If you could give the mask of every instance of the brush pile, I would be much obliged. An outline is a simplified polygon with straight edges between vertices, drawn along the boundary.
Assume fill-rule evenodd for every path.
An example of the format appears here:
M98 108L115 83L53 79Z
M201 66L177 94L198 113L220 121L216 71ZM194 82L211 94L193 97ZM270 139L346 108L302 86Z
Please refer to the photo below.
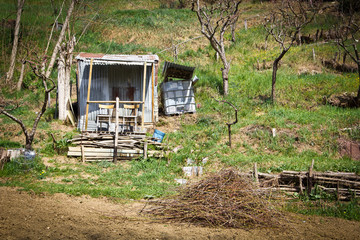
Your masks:
M154 202L158 207L146 211L160 217L165 220L193 223L201 226L220 227L220 226L234 228L249 227L257 225L268 226L274 226L275 220L280 214L273 209L268 201L264 199L250 179L241 175L233 170L224 170L201 181L184 187L180 192L178 199L169 201L161 201Z

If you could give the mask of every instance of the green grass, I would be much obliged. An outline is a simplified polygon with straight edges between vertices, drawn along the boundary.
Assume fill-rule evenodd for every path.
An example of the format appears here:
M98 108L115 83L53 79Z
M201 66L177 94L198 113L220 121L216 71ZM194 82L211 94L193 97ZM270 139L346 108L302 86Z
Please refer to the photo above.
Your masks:
M108 162L102 162L84 165L82 164L57 164L55 160L55 167L46 167L38 158L34 160L17 159L6 164L4 170L0 172L0 177L6 177L6 182L0 184L4 186L18 186L24 188L24 190L32 190L38 193L43 192L47 192L54 193L61 192L72 195L89 195L95 197L104 196L122 199L141 199L148 195L156 197L164 196L170 193L169 191L175 184L174 180L175 176L174 172L178 172L178 167L173 164L168 165L166 161L159 159L137 160L129 162L129 166L116 165Z
M246 31L239 22L235 43L226 42L227 57L232 60L229 76L229 96L222 98L221 61L215 61L215 52L204 37L180 46L177 63L196 67L195 74L201 79L195 86L196 102L202 106L190 121L184 116L178 117L179 131L166 133L165 141L169 148L182 147L177 153L171 153L164 159L135 160L117 165L105 162L84 164L80 163L61 163L57 161L50 132L55 134L60 155L65 154L66 142L76 131L67 134L50 129L54 108L50 108L39 124L40 132L36 135L37 151L43 156L52 157L51 166L45 166L40 158L30 163L22 159L8 163L0 173L0 177L6 179L0 185L17 186L37 192L62 192L73 195L104 196L125 199L140 199L148 195L160 197L172 194L175 184L174 179L183 177L181 167L185 165L187 157L199 164L207 157L209 161L204 165L205 173L231 166L248 172L256 161L261 172L280 172L284 170L305 171L315 159L314 171L340 171L360 173L360 162L338 155L338 138L360 141L360 111L356 109L347 109L324 105L323 98L336 94L356 91L358 86L357 75L352 73L341 74L324 68L321 64L321 58L331 58L338 49L332 43L324 44L293 46L283 59L279 68L276 89L276 104L269 103L271 87L271 69L258 71L254 67L257 61L271 63L280 51L274 40L268 40L268 49L264 50L266 32L261 26L252 26ZM74 51L122 54L143 54L156 53L190 38L201 35L195 14L188 9L167 8L158 1L103 1L91 2L85 13L82 9L77 9L77 21L71 23L78 34L99 9L98 13ZM26 4L23 15L23 30L22 43L29 43L37 53L43 52L54 17L49 1L38 0ZM21 99L22 105L11 113L23 119L27 127L31 127L35 116L34 107L43 102L43 88L41 82L28 70L24 80L25 89L19 92L13 91L7 86L2 87L4 99ZM348 219L358 220L359 211L355 203L343 204L327 204L310 202L300 210L307 214L327 214L347 218L350 213L356 215ZM20 136L22 132L6 131L12 121L1 114L1 131L0 146L6 148L21 147L20 143L11 141L14 136ZM230 100L238 109L239 122L232 126L233 148L229 148L226 122L234 120L234 112L229 106L218 103L213 98ZM0 76L7 71L6 58L10 55L11 45L9 31L2 34L2 60L0 64ZM329 29L334 20L324 15L304 30L304 34L313 33L318 29ZM249 11L244 14L249 17L263 13L264 4L246 2ZM162 82L161 71L164 61L174 61L173 51L165 51L158 54L161 60L158 81ZM2 18L15 8L13 1L6 0L0 4ZM319 74L297 74L300 67L318 70ZM316 51L316 61L312 59L312 48ZM276 128L277 136L272 138L272 128ZM142 34L148 34L145 40L140 41ZM54 80L57 76L56 68L52 75ZM75 69L71 80L75 83ZM25 56L25 52L20 51L19 56ZM20 75L17 68L15 80ZM230 33L226 33L226 39L230 39Z
M343 218L349 220L353 220L360 221L360 205L358 199L354 199L349 202L337 202L320 200L314 201L296 202L290 203L286 206L286 210L307 215L317 215L330 217L334 217Z
M20 148L21 146L21 144L17 142L12 141L3 139L0 139L0 147L3 148Z

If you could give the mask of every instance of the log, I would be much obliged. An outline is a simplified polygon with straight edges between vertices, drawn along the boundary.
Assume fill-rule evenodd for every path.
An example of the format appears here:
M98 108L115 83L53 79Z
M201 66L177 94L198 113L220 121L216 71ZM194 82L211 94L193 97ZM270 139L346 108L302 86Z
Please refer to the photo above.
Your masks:
M338 179L323 177L314 177L315 180L317 180L317 182L332 184L336 185L338 183L344 185L351 186L360 188L360 182L352 181L348 180Z

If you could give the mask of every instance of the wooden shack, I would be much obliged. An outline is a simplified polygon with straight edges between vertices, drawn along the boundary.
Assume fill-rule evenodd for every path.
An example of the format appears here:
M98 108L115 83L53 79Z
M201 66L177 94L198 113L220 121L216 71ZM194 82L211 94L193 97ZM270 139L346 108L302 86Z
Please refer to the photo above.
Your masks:
M132 104L137 107L136 116L141 130L143 131L146 126L154 124L158 118L158 100L157 87L158 83L157 78L159 59L157 55L115 55L87 53L80 53L77 57L77 87L78 109L78 128L82 131L99 131L98 115L105 114L99 105L116 105L116 99L118 99L118 111L119 116L126 115L130 109L126 109L125 105ZM115 131L115 123L111 122L107 127L107 131Z

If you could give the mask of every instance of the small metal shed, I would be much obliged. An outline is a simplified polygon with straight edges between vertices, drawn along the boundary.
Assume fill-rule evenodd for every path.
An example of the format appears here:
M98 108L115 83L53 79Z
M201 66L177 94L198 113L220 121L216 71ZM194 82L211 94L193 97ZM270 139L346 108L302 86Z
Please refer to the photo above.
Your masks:
M185 66L169 62L165 62L163 70L164 81L161 85L162 99L164 109L164 113L167 115L187 113L196 113L196 106L193 85L196 81L196 77L193 81L192 79L195 68L193 67Z
M77 87L78 109L78 128L82 131L95 131L98 127L96 124L96 116L101 113L99 106L100 103L105 104L114 104L117 97L120 101L119 111L128 111L123 107L125 103L133 103L140 104L138 115L141 119L141 126L153 124L158 120L158 113L157 76L159 60L158 55L115 55L87 53L80 53L77 57ZM109 127L109 131L114 131L114 124Z

